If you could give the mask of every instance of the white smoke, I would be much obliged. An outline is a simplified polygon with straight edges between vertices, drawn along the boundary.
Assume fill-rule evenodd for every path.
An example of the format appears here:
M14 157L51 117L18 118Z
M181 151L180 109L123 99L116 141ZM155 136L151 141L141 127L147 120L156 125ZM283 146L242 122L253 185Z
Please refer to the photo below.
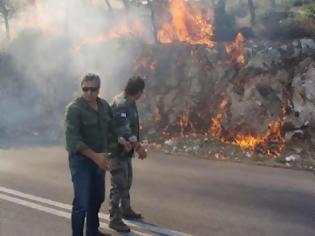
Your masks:
M11 31L11 41L0 55L0 76L2 83L0 90L1 108L7 112L0 114L0 130L8 135L21 133L47 135L57 139L63 126L63 113L66 104L80 94L79 83L80 76L87 72L99 73L102 80L102 89L101 96L108 100L121 90L127 78L132 75L132 66L141 45L141 40L152 40L149 16L146 10L139 8L128 11L122 7L121 1L110 1L114 8L112 12L108 11L105 1L71 0L42 0L21 8L10 21ZM136 20L141 22L146 31L140 35L146 39L134 38L138 30L127 24ZM120 28L122 23L127 25L128 32L116 30Z

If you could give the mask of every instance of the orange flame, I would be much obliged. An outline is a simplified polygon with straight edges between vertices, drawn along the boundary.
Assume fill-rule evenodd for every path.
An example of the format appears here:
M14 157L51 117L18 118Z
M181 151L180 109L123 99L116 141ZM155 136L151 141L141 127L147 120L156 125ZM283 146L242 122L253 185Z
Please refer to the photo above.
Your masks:
M224 98L220 104L220 106L221 112L212 118L212 125L210 129L210 133L214 136L216 137L221 135L222 131L221 121L223 117L225 109L228 104L228 99L226 98Z
M196 130L193 124L190 120L188 116L188 115L183 114L181 115L180 115L178 124L179 124L181 130L180 135L182 137L184 137L185 130L189 129L193 134L194 132L195 134Z
M281 133L281 129L283 125L285 117L283 118L278 120L271 123L268 128L268 132L263 136L241 135L237 135L232 143L238 145L243 148L247 148L252 151L253 151L257 148L258 148L262 149L260 151L267 155L275 157L279 156L281 153L281 151L285 145L285 140Z
M210 13L210 9L207 9L196 3L190 3L185 0L169 0L168 5L171 18L170 22L166 22L162 23L161 28L158 33L158 38L161 43L184 42L195 45L206 45L209 47L213 47L216 43L210 39L214 33L213 27L211 23L212 14Z
M240 33L238 33L236 37L235 42L228 44L225 46L225 50L229 58L228 62L232 64L235 63L240 64L244 64L245 62L244 51L244 47L243 45L245 40L244 36Z
M283 117L269 124L268 130L266 134L262 136L255 135L249 134L238 134L234 131L228 130L224 130L221 124L228 102L227 98L224 98L220 105L221 112L212 118L212 125L209 130L211 135L218 138L223 142L233 144L247 149L251 152L255 152L258 148L260 152L269 156L276 157L280 155L283 148L285 144L285 139L281 133L281 129L283 125L286 118L285 113L286 113L284 105L282 108Z

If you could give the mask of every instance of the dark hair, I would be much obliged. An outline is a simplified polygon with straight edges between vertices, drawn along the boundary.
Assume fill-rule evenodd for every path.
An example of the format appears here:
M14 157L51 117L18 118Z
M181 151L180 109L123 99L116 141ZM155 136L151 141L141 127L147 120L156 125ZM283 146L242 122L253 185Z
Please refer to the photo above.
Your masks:
M99 75L91 73L89 73L85 74L83 77L82 75L81 82L81 87L83 83L83 82L88 81L95 81L97 83L97 87L100 88L100 85L101 83Z
M127 95L132 95L130 96L137 94L139 92L141 92L142 93L145 87L145 81L142 77L138 76L134 76L130 78L129 78L126 85L124 90Z

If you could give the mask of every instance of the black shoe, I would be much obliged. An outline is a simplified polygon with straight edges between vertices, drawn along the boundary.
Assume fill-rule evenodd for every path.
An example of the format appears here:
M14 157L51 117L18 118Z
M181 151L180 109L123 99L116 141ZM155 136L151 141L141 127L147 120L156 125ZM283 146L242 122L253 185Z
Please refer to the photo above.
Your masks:
M136 213L132 208L127 208L129 209L124 209L123 212L123 218L126 219L141 219L143 218L141 214L140 213Z
M109 226L110 228L115 230L119 232L127 233L130 232L130 228L121 220L111 220L109 224Z

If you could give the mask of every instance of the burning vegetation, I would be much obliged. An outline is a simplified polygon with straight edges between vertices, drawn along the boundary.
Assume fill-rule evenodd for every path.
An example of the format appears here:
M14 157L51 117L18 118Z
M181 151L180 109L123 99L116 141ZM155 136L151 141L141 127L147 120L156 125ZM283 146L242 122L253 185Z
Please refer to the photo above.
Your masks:
M243 46L245 39L242 33L238 33L236 37L235 42L225 45L225 50L228 55L228 62L232 64L241 64L241 65L245 63L244 52L244 46Z
M182 138L186 136L200 134L208 137L209 135L217 138L223 142L233 144L245 149L252 153L260 153L274 157L279 156L284 145L285 141L281 131L285 118L284 113L276 120L269 122L265 135L255 135L255 129L245 133L238 133L237 130L224 129L221 123L229 102L228 98L224 98L220 104L219 114L215 114L211 117L208 113L202 114L197 112L197 110L183 111L183 114L178 114L177 122L173 126L166 123L166 127L161 127L163 131L164 139L177 138ZM212 39L214 32L212 24L212 12L207 8L202 7L202 5L190 3L183 0L175 0L168 3L168 11L169 17L161 18L160 27L158 31L158 39L163 44L175 44L180 42L191 46L196 45L203 45L209 48L213 48L216 44ZM245 37L239 32L235 38L235 42L227 43L224 46L227 58L227 62L231 65L242 65L245 63L244 48ZM157 59L145 55L139 58L134 67L137 73L145 70L149 73L148 77L156 77L160 70L156 71L157 67ZM202 103L206 104L210 102L205 99L211 100L211 97L204 97ZM195 48L190 47L191 55L197 54ZM154 120L161 124L161 116L158 111L158 118ZM209 130L205 132L206 126L210 126ZM211 74L211 66L207 69ZM178 62L178 67L184 63ZM187 77L184 73L182 76ZM185 78L177 78L182 80Z
M283 136L282 129L283 125L286 118L286 113L284 108L282 117L268 125L268 129L265 135L260 136L251 134L240 134L235 130L224 130L224 127L222 127L221 122L223 118L225 110L227 109L228 103L227 98L224 98L220 105L220 113L216 115L212 118L212 125L209 131L209 133L223 142L233 144L246 149L253 153L260 153L264 154L268 156L276 157L280 156L282 150L285 144L284 134Z
M213 19L213 14L210 8L204 5L187 1L181 0L173 0L168 2L168 8L165 14L166 16L162 17L160 23L160 28L158 31L158 35L159 42L164 43L174 43L178 42L185 43L193 45L206 45L209 47L213 47L216 43L212 40L211 40L214 34L214 30L212 25Z
M54 35L63 38L69 37L70 57L81 59L80 70L95 68L103 72L106 76L115 78L109 84L119 79L124 79L133 73L147 77L147 89L140 105L141 117L143 118L142 133L158 146L170 146L172 151L179 149L175 144L181 141L186 142L182 147L195 153L212 142L216 145L207 149L206 157L213 156L217 159L225 159L232 153L225 153L217 150L232 147L240 151L240 155L272 157L281 156L291 138L305 136L304 127L313 122L315 114L304 107L312 107L308 99L314 95L306 88L312 88L314 59L315 43L311 40L294 41L284 44L256 39L248 40L249 30L229 30L230 37L221 37L225 23L220 29L220 19L228 20L222 12L225 7L220 5L214 8L199 1L175 0L167 0L160 4L152 0L146 5L141 5L141 13L134 14L131 8L113 10L110 5L107 14L99 18L86 19L78 17L73 23L67 14L71 12L71 7L63 12L58 10L58 3L51 16L46 14L49 4L43 1L24 1L35 7L35 14L20 13L25 22L12 20L12 26L17 26L24 22L24 28L39 28L43 36ZM110 63L110 57L118 53L122 68ZM92 56L103 54L100 44L103 48L112 49L101 59ZM99 14L100 1L91 1L95 4L92 13ZM109 73L113 68L119 70L120 77ZM98 66L87 64L96 60ZM73 78L77 71L67 77ZM129 58L123 50L128 50ZM97 26L91 27L97 21ZM228 145L218 145L219 142ZM87 14L88 10L80 15ZM107 66L107 71L102 70Z

